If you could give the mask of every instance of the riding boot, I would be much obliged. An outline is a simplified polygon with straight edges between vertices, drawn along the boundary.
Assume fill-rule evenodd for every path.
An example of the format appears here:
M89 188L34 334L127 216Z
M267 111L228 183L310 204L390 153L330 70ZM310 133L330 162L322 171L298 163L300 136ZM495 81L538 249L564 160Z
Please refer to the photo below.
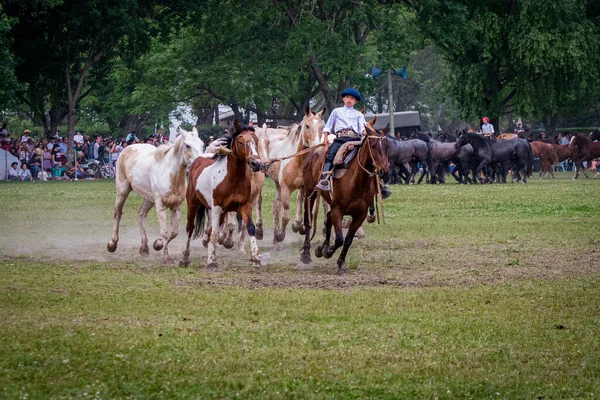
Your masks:
M316 188L325 191L330 191L331 189L330 183L329 178L328 180L330 174L328 173L331 169L332 167L332 163L330 162L325 162L319 183L317 184Z

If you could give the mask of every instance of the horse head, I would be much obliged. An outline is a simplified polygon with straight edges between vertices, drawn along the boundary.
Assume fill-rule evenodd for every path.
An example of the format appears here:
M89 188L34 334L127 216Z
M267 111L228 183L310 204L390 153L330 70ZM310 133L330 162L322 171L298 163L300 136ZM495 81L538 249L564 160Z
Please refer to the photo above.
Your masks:
M187 131L180 128L178 130L178 136L174 143L175 153L180 155L184 165L189 165L199 156L204 153L204 143L200 138L196 127L193 127L192 131Z
M374 127L377 118L375 115L372 120L367 123L365 127L367 134L364 140L363 148L367 148L369 154L376 169L387 173L389 172L388 153L388 146L387 135L376 131Z
M300 125L302 139L303 143L302 144L305 149L319 144L323 141L322 133L324 125L323 118L327 109L325 107L320 113L313 113L307 105L305 111L305 115Z
M462 131L456 140L455 145L456 148L458 149L470 143L470 139L467 132Z
M239 125L236 119L234 123L231 147L231 155L236 158L246 161L254 173L259 171L261 167L261 161L257 151L258 138L253 127L245 125Z

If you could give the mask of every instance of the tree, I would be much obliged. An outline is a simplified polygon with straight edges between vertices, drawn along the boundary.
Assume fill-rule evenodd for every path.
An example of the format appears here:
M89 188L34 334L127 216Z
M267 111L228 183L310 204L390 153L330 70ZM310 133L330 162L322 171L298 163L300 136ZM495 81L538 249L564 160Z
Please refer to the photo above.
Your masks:
M490 115L493 124L498 127L499 117L515 112L524 115L534 116L540 113L549 122L583 99L597 83L598 45L598 33L586 15L586 2L582 0L567 2L556 0L544 1L540 0L506 1L433 0L417 1L404 1L416 11L420 28L429 39L439 47L451 69L447 89L461 109L463 117L477 119L486 114Z

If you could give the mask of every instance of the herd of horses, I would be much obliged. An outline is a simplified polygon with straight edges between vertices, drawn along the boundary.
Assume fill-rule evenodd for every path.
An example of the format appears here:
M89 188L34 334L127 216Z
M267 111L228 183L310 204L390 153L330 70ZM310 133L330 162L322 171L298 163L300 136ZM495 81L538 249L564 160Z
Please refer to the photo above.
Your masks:
M388 137L388 128L378 131L374 127L376 116L365 125L366 135L348 147L348 152L340 166L336 167L330 193L316 188L328 146L333 138L323 136L325 110L315 114L307 107L302 121L289 127L273 128L256 128L234 122L232 133L214 142L206 149L195 128L190 132L180 129L176 141L156 147L148 144L137 144L126 147L116 163L116 193L113 236L107 246L109 252L116 251L119 238L119 226L125 201L132 190L144 198L138 214L141 237L140 255L145 256L149 253L146 226L147 213L156 205L161 236L152 243L156 251L162 250L164 264L174 264L167 246L178 234L182 203L187 202L186 243L179 266L189 266L191 240L201 237L203 246L207 248L207 269L218 269L216 247L233 248L237 226L238 253L245 254L244 244L247 233L250 243L250 265L260 266L257 241L263 239L262 218L262 189L266 176L274 181L276 190L273 206L274 223L273 242L278 245L285 239L290 217L290 204L293 192L297 191L297 211L291 230L305 236L299 261L311 264L311 243L316 233L321 198L324 211L324 240L314 251L315 256L329 258L342 246L337 262L338 273L345 273L345 258L354 238L365 220L373 223L375 206L381 199L380 176L387 176L391 183L413 183L421 164L422 172L419 183L425 176L430 183L444 182L449 165L453 164L452 174L459 183L505 182L508 170L512 171L513 180L525 182L531 171L533 157L541 157L544 172L553 173L553 165L569 157L576 163L579 172L582 161L600 157L600 144L583 135L575 135L570 143L562 146L540 142L529 142L522 139L494 140L464 131L455 136L445 133L434 136L416 130L407 141ZM345 216L352 217L344 237ZM167 224L167 210L171 211L171 224Z

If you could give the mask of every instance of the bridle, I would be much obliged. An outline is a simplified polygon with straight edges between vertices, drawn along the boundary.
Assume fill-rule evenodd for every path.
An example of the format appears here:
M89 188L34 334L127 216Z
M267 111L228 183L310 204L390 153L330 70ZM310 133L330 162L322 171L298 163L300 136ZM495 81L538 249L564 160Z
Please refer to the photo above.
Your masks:
M367 135L363 140L363 146L366 144L369 150L369 154L373 162L373 173L365 168L360 161L360 157L357 157L358 164L365 172L371 178L377 176L379 171L382 168L378 166L374 156L371 148L370 143L365 143L366 140L369 139L379 140L381 142L387 138L384 136Z
M242 141L243 145L246 155L247 153L246 161L250 161L250 159L253 155L250 147L253 140L252 134L247 132L253 132L251 131L243 131L234 139L231 148L232 152L231 155L232 157L240 159L238 156L239 151L238 146L240 146L239 142Z

